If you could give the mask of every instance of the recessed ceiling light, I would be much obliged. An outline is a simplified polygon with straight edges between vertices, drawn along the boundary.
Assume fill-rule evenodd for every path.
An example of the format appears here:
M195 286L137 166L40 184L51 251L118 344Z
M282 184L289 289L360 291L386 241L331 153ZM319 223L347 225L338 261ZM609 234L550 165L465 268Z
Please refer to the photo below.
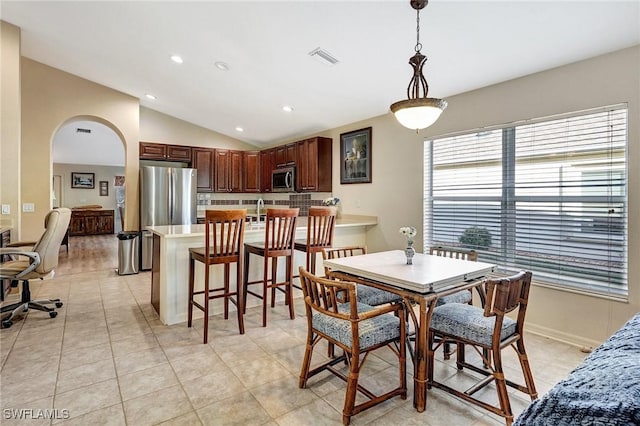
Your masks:
M172 55L170 59L176 63L181 64L183 63L183 58L178 55Z
M286 112L291 112L293 111L293 107L289 106L290 105L286 105L282 107L282 110Z
M234 129L239 132L243 132L245 130L241 127L239 126Z
M151 100L155 100L157 99L156 96L155 96L151 94L145 94L145 97Z
M229 69L229 65L224 62L219 61L214 63L214 65L219 69L223 71L228 71Z

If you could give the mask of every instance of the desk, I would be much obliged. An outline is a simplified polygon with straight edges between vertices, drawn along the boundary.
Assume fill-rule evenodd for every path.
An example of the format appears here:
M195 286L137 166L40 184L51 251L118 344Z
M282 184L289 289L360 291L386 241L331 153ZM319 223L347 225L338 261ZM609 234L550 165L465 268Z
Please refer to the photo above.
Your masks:
M324 265L329 268L337 278L382 289L400 295L409 308L414 302L419 308L418 314L412 309L407 309L416 328L416 338L414 368L414 405L419 413L426 409L427 361L427 334L431 317L437 298L459 291L477 286L483 276L494 270L496 265L417 253L413 259L413 265L407 265L404 251L395 250L356 256L325 260Z

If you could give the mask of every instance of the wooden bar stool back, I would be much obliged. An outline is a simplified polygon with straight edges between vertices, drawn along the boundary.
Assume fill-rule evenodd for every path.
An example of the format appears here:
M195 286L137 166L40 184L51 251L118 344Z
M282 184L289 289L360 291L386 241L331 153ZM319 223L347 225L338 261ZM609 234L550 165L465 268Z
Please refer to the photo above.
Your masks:
M271 288L271 307L275 307L276 289L285 292L285 300L289 307L290 318L295 319L292 288L294 240L299 208L286 208L284 209L267 209L265 221L265 237L263 243L245 243L244 283L243 288L245 305L248 293L263 300L263 307L262 318L264 327L266 328L268 292ZM263 276L261 280L248 281L250 255L252 254L263 257ZM286 257L286 268L284 281L278 282L277 273L277 263L279 257ZM263 288L262 294L249 290L249 285L261 284ZM271 263L271 270L269 274L269 263Z
M188 328L192 326L193 312L193 306L204 312L204 332L203 343L207 343L208 337L209 301L218 298L224 298L224 318L228 319L230 301L236 305L239 330L240 334L244 334L243 312L244 314L243 299L239 290L242 282L242 265L241 248L243 244L246 216L246 209L238 210L207 210L205 222L205 247L188 249L190 253L189 276ZM224 282L222 286L212 287L210 281L210 265L224 264ZM202 262L205 268L204 279L204 289L200 291L194 291L194 273L195 261ZM231 263L236 263L236 291L231 291L229 279L230 275L230 267ZM195 301L194 296L201 294L205 296L202 304Z
M295 240L295 250L301 251L306 253L306 264L305 269L313 274L316 272L316 254L321 253L323 249L332 247L333 241L336 217L337 211L335 207L318 207L314 206L309 208L306 240Z

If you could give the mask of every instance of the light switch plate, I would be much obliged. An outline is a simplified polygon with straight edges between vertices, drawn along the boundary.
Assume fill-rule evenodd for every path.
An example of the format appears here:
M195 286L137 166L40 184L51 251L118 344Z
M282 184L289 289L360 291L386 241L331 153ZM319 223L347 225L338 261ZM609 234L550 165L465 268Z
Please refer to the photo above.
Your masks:
M2 204L1 210L1 214L5 215L9 215L10 213L10 205L8 204Z
M23 212L33 212L35 211L35 207L34 203L23 203Z

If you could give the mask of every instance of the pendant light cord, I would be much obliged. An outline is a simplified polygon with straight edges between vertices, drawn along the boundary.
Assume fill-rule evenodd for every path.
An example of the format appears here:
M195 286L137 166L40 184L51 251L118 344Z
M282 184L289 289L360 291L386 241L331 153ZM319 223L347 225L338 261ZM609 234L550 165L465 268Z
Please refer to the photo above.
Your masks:
M417 13L417 18L416 20L417 24L416 31L417 37L416 41L415 52L420 52L422 47L422 46L420 42L420 9L416 9Z

